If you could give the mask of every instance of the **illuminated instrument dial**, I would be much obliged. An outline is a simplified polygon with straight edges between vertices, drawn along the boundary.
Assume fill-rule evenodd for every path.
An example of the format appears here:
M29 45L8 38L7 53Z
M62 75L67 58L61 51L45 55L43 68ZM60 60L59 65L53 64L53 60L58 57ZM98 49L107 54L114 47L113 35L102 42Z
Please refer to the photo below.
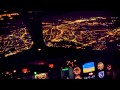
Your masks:
M35 79L46 79L47 77L46 73L42 73L35 75Z
M104 78L105 74L104 76L104 71L102 71L98 73L98 77L100 78Z
M81 73L81 69L79 67L75 67L73 71L73 72L75 75L79 75Z
M104 64L101 62L99 62L97 66L98 70L103 70L104 68Z

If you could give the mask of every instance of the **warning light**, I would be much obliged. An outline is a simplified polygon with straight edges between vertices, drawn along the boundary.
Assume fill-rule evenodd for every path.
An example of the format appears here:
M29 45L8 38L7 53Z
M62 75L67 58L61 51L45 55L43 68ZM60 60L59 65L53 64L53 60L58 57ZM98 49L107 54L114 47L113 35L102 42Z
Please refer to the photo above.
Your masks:
M54 68L54 64L49 64L50 69L51 68Z
M27 73L28 71L28 69L27 68L23 68L22 71L23 73Z

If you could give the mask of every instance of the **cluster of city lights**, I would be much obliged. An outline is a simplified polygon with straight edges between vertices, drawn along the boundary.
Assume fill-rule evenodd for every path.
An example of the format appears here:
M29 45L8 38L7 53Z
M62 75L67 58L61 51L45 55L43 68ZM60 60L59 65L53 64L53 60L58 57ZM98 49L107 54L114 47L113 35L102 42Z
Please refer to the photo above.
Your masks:
M56 23L45 22L41 23L43 24L43 33L45 44L50 47L63 47L68 48L73 47L79 49L83 49L87 46L93 47L91 48L94 50L103 50L107 49L107 47L106 43L109 42L113 42L118 39L119 39L120 34L118 35L119 30L120 32L120 28L116 27L113 28L114 25L117 20L118 22L118 17L110 17L112 18L104 17L92 17L88 18L82 18L75 20L65 20L63 19L59 21L58 19L59 24L55 22ZM117 34L117 38L116 36Z
M8 17L9 19L13 19L13 16L18 16L20 14L18 13L12 13L10 14L1 14L0 16L0 20L4 20L4 17Z
M5 26L0 27L1 28L5 28L6 31L8 28L9 32L7 34L1 35L0 36L0 52L6 54L3 56L7 57L18 53L24 51L22 50L27 50L31 48L33 45L34 44L28 31L28 30L25 25L21 20L16 20L16 21L12 23L11 20L9 23L9 20L5 22L4 23ZM10 14L13 15L17 15L15 14Z

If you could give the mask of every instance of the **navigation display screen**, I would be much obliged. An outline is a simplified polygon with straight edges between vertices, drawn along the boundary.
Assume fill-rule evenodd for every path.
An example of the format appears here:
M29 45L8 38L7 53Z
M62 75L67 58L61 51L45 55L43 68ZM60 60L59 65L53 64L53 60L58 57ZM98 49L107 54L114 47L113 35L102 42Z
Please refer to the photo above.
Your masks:
M95 71L95 67L94 62L88 62L90 63L85 63L83 66L83 73L86 73Z

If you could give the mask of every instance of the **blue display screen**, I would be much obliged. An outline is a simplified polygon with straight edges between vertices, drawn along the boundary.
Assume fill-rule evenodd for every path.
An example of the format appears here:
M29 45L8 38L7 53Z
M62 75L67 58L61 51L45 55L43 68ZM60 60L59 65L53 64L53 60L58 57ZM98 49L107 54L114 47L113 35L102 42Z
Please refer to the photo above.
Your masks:
M94 62L88 62L90 63L85 63L83 66L83 73L86 73L95 71L95 67Z
M94 67L94 62L88 62L90 63L85 63L83 66L83 68L89 68Z

